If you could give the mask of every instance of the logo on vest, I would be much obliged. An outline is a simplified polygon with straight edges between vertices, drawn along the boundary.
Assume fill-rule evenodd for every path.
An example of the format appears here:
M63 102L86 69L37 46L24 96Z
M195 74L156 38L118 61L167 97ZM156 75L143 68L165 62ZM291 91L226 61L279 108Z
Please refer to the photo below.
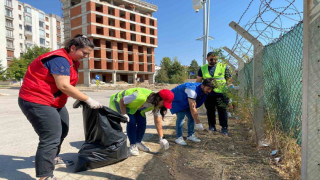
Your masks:
M217 74L220 76L223 74L221 73Z

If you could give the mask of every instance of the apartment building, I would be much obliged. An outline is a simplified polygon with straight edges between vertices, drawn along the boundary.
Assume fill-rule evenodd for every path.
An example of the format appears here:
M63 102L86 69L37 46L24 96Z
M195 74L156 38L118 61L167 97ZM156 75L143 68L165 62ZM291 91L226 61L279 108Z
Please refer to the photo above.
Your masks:
M69 39L79 33L87 35L93 42L95 46L94 50L87 59L81 61L79 73L79 83L89 86L92 79L99 75L101 81L115 84L116 82L123 81L130 83L134 83L138 79L143 82L145 81L154 82L155 64L155 55L154 50L157 46L157 19L151 15L157 11L157 6L140 0L61 0L63 7L63 13L65 25L65 32L64 30L65 39Z
M21 54L25 52L27 48L34 46L34 45L51 48L53 50L60 48L62 46L64 39L63 30L64 32L63 19L57 15L51 14L47 14L44 12L31 6L31 5L14 0L0 0L0 6L3 10L0 13L0 34L6 35L0 37L0 43L4 45L0 50L0 62L5 69L10 63L14 57L18 58Z

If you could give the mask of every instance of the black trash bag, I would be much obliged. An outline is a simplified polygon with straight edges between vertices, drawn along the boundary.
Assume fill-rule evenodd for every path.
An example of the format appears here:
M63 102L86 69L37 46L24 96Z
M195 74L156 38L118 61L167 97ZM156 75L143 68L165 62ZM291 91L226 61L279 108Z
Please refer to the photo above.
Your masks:
M122 128L120 122L126 123L127 121L126 117L123 116L117 112L105 106L100 109L92 109L84 102L76 101L73 106L74 108L78 108L81 104L83 108L83 115L85 138L85 142L82 146L79 152L78 161L76 165L75 172L78 172L101 167L115 163L123 160L128 157L127 142L127 136L122 132Z

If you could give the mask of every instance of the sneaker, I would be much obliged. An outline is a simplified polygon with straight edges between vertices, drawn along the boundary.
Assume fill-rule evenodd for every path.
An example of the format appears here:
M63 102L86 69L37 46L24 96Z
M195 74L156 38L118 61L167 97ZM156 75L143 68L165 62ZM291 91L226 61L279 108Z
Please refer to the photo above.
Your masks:
M227 127L222 127L221 132L222 134L228 136L229 135Z
M138 143L136 145L138 149L138 150L146 152L150 152L150 151L149 147L145 146L142 142Z
M134 144L130 145L129 151L131 155L136 156L140 155L139 154L139 151L136 145L137 144Z
M208 131L216 132L217 132L217 131L216 127L212 127L208 129L210 130Z
M178 138L174 141L177 143L177 144L185 146L186 145L188 144L184 141L184 140L182 136Z
M188 140L195 142L201 142L201 140L197 138L193 133L191 136L187 137L187 141Z
M71 160L65 160L59 157L56 157L54 160L55 165L62 165L71 166L75 163Z

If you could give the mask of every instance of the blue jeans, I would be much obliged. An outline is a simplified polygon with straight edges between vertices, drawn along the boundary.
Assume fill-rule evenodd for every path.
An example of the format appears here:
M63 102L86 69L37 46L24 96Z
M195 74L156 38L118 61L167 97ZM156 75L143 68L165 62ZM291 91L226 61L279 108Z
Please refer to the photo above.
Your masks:
M140 112L142 111L137 111L136 113L132 115L133 114L128 114L130 120L129 121L127 124L127 135L129 139L130 143L130 144L134 144L139 143L141 142L145 133L146 127L146 117L143 117Z
M194 134L194 127L195 123L190 111L189 107L188 109L181 111L176 113L177 117L176 124L176 137L178 138L182 136L183 135L182 130L183 132L183 125L185 116L187 116L188 120L188 137Z

